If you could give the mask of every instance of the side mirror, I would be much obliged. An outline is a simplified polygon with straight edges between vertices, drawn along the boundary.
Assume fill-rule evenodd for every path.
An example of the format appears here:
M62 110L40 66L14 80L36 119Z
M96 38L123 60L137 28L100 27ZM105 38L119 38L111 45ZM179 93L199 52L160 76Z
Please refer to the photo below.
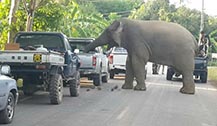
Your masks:
M6 65L2 65L4 66L1 66L0 73L3 75L10 75L11 71L10 66Z
M75 49L74 52L74 53L78 54L80 52L79 49Z

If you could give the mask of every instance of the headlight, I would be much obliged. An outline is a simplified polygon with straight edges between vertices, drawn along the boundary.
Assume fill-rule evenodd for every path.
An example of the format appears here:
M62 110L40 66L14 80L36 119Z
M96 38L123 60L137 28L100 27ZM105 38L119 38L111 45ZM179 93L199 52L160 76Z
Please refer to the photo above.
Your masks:
M9 75L11 71L10 66L6 65L2 65L0 71L1 74L5 75Z

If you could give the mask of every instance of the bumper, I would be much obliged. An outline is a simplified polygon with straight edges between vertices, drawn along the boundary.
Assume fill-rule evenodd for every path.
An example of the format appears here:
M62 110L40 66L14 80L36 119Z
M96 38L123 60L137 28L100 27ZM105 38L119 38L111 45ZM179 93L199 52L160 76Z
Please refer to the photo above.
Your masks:
M0 94L0 111L4 109L5 109L5 108L7 104L7 100L8 96L5 92L4 94ZM18 101L19 94L20 93L16 92L15 97L15 105L16 105Z
M126 66L124 65L110 65L109 68L110 66L110 70L115 70L113 69L120 70L126 70Z
M0 94L0 111L4 109L7 103L7 98L9 96L5 93L4 94Z
M195 69L193 74L195 75L199 75L203 73L207 73L207 69L196 69L196 71Z
M99 72L98 72L94 69L79 69L81 77L82 76L83 77L87 77L92 75L99 74Z
M126 66L124 65L110 65L110 71L111 71L117 74L120 73L125 73L126 71Z

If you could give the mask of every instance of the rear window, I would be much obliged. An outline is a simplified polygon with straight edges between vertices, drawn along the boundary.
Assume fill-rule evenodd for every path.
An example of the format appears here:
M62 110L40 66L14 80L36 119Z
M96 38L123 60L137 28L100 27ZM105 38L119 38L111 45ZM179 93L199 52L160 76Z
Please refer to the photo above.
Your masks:
M35 34L33 35L21 35L17 37L16 42L17 43L19 43L21 48L25 48L24 49L29 46L38 47L41 45L43 45L43 47L49 49L47 50L51 50L63 52L64 50L63 40L62 40L60 36L56 35L49 35L39 34Z
M79 49L80 52L83 52L85 48L85 46L86 46L90 43L88 42L76 42L70 41L70 45L72 49L73 52L75 48L76 49Z
M127 50L121 47L116 47L114 50L115 53L127 53Z

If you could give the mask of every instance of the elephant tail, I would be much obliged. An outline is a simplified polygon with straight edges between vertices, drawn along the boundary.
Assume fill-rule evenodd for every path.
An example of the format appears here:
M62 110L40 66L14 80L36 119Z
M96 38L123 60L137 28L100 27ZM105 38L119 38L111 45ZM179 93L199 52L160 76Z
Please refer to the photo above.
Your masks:
M192 34L192 38L194 42L195 47L194 45L195 49L194 47L195 55L196 57L199 53L199 47L197 41Z

